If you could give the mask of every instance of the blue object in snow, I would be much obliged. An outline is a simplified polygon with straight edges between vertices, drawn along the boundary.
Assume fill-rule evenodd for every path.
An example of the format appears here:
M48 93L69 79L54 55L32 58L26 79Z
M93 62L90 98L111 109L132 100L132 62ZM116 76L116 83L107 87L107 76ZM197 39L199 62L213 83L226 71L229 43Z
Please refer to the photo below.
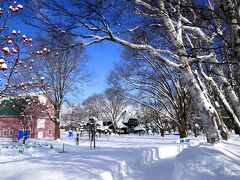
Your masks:
M71 131L68 132L68 137L73 137L73 132Z
M24 134L22 130L18 130L18 141L19 139L20 141L21 137L22 139Z
M180 138L180 143L186 143L190 142L190 139L188 138L182 138L181 140Z

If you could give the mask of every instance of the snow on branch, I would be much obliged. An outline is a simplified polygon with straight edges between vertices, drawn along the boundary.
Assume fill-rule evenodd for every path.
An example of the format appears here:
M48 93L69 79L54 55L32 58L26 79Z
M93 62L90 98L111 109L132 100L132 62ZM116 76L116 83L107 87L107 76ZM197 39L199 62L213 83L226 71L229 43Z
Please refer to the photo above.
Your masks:
M192 32L193 32L199 36L205 41L209 43L211 43L212 39L201 30L201 28L193 26L192 24L188 19L181 15L181 19L185 25L183 23L182 27L183 29L188 30ZM188 24L190 25L187 25Z
M162 62L172 67L174 67L178 68L182 65L180 64L175 63L163 56L159 54L158 50L147 44L141 45L143 44L137 44L131 43L127 41L121 39L117 37L112 35L111 40L128 47L132 49L139 50L145 50L149 52L153 57Z
M129 29L126 31L132 32L140 28L140 26L139 25L131 29Z
M197 61L201 61L199 62L209 60L211 61L214 57L215 59L215 53L213 52L209 53L211 54L199 56L196 57Z
M158 8L154 7L147 3L142 1L143 0L134 0L134 3L142 6L152 11L158 12L160 10Z

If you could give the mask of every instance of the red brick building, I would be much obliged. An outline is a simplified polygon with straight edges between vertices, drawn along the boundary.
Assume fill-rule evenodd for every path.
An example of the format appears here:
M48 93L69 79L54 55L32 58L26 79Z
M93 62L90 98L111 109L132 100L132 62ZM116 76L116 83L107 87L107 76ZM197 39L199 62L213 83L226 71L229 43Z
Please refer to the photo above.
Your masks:
M4 98L0 99L0 138L13 138L13 137L17 138L19 131L24 131L24 132L28 131L29 138L53 138L54 136L55 124L50 120L49 115L50 117L55 114L49 101L45 96L41 95L36 95L32 97L31 96L31 100L17 100L13 98Z

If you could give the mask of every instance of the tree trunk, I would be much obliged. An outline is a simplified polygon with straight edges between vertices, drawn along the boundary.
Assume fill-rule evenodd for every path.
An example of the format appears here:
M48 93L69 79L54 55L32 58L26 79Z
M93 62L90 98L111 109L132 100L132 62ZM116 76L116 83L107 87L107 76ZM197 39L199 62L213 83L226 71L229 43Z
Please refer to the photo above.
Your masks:
M197 129L195 127L193 130L195 138L196 137L198 136L197 131Z
M208 142L214 144L214 143L218 143L220 140L216 122L216 113L215 109L209 101L206 95L200 87L193 74L191 68L189 64L189 60L186 55L185 57L184 54L186 54L187 56L186 50L183 44L183 40L179 37L173 24L172 23L171 19L167 13L161 13L166 11L164 4L164 1L159 1L159 9L163 12L159 12L170 36L171 42L176 48L180 56L180 59L183 64L183 66L179 69L181 73L182 77L185 82L190 93L199 115L201 118Z
M182 102L181 106L180 106L181 108L180 113L181 111L180 116L179 124L178 128L180 136L180 138L186 138L188 136L187 131L187 121L186 106L186 102L184 98L187 98L184 96L182 96L183 98L181 102Z
M218 116L217 118L217 122L220 132L222 139L227 141L229 138L230 137L227 127L221 118Z
M113 131L113 133L116 133L116 126L117 126L115 121L112 121Z
M180 138L186 138L187 136L187 131L185 130L181 130L179 131L180 135Z
M218 75L216 79L219 83L221 86L224 92L224 94L227 98L230 103L227 102L226 99L222 98L220 93L218 93L219 97L228 113L229 114L230 114L233 119L240 130L240 121L239 123L240 117L240 102L238 97L233 89L227 79L224 75L222 71L219 67L215 66L214 65L213 70ZM232 112L232 109L233 109L234 112ZM232 107L231 109L230 104Z
M179 127L179 132L180 138L186 138L187 136L187 130L183 127Z
M214 107L208 99L206 95L200 87L193 74L189 66L188 69L182 70L182 74L185 81L187 85L187 87L190 93L197 110L203 124L203 127L206 133L207 141L208 142L212 144L220 142L220 139L216 122L217 115L216 117L216 111Z
M160 132L162 138L163 136L164 138L165 134L164 128L160 128Z
M240 135L240 131L238 127L234 124L233 125L233 129L235 133L236 134Z
M180 137L181 138L186 138L188 136L187 131L187 120L185 114L186 113L183 113L179 122L178 129Z
M239 121L237 117L231 108L228 102L223 94L220 90L217 85L213 79L214 78L209 77L204 73L202 69L200 70L201 74L204 79L207 80L212 88L215 94L220 100L225 108L226 112L232 116L229 117L233 117L234 122L238 123L239 125ZM227 126L225 124L218 114L219 114L217 110L216 112L217 118L216 116L218 126L220 130L220 133L222 137L224 140L228 140L230 136L228 132Z
M56 121L55 123L54 121L55 125L55 129L54 138L55 140L60 138L60 123Z
M55 130L54 139L57 140L55 139L60 139L60 124L59 120L60 116L60 107L56 107L55 110L55 118L53 122L55 123Z

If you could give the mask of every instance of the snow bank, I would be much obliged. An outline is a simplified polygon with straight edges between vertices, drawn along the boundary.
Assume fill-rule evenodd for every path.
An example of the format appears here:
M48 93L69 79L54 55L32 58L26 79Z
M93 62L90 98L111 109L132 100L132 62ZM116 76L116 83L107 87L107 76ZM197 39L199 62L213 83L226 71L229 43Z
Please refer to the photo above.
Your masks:
M186 149L181 153L177 157L175 161L173 176L173 180L201 180L205 179L218 180L239 180L240 170L240 165L239 156L234 155L230 150L226 150L222 147L217 145L216 146L204 145L200 145L195 147L190 147Z
M28 140L27 143L31 142L32 147L28 148L25 145L25 150L23 154L18 154L19 144L1 139L0 142L1 151L0 156L0 168L1 180L18 179L30 180L33 177L38 177L38 180L53 180L57 179L74 180L83 180L87 179L94 180L124 180L128 179L149 180L198 180L202 179L221 180L235 180L239 179L240 173L240 142L239 137L234 136L232 140L213 146L203 143L206 139L202 137L195 138L190 136L190 143L180 143L178 136L170 135L163 138L156 136L123 135L119 136L115 135L108 138L104 135L96 139L96 150L89 148L88 136L80 137L80 146L75 145L74 138L65 137L59 141L49 140ZM65 146L66 153L62 153L63 142ZM53 149L50 148L52 143Z
M161 147L153 149L154 148L148 149L143 151L142 155L142 159L138 165L133 168L133 173L131 177L142 180L148 179L155 180L223 180L238 180L240 176L240 150L239 146L240 142L239 137L234 136L231 141L230 139L228 142L224 141L221 143L213 146L203 142L199 139L194 139L191 143L185 144L166 144Z

